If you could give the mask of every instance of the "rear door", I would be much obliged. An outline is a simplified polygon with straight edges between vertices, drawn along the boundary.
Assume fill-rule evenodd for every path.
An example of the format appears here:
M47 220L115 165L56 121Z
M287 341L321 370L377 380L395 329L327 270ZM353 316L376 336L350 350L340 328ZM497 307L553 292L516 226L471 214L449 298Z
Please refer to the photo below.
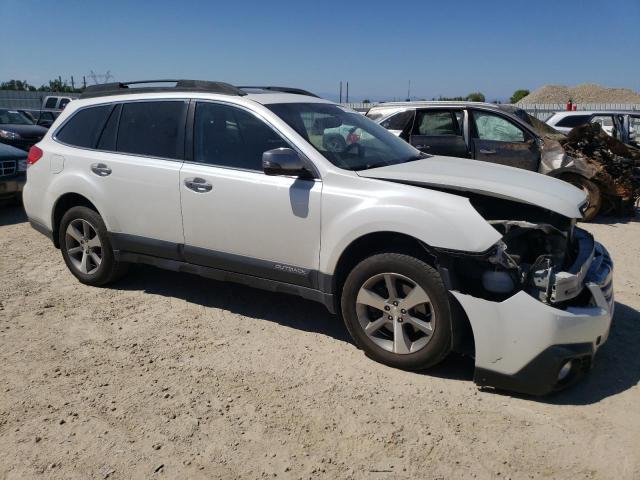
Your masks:
M472 121L471 133L472 137L473 154L475 159L534 171L538 171L540 160L540 151L534 136L510 119L495 113L482 110L470 109L470 114Z
M411 130L410 143L419 150L430 154L469 158L469 152L463 134L464 111L460 109L424 109L416 111L416 116Z
M66 151L62 160L65 169L75 169L92 183L92 198L96 198L116 243L116 248L123 250L163 257L175 257L178 244L184 243L180 202L179 173L184 154L184 128L186 120L187 102L180 100L155 100L151 101L133 101L115 105L109 104L83 109L76 113L69 122L70 129L65 124L55 136L58 141L78 147Z

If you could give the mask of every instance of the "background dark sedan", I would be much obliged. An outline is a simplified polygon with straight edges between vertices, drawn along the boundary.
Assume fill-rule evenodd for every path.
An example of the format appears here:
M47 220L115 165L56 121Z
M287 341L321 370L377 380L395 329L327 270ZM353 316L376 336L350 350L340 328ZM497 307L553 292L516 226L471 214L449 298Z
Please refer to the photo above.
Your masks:
M35 125L32 120L17 110L4 109L0 109L0 142L13 146L25 151L29 151L30 147L39 142L47 131L47 129L41 126Z
M21 193L26 180L27 154L22 150L6 145L0 143L0 201L11 199L16 199L18 202L21 198Z

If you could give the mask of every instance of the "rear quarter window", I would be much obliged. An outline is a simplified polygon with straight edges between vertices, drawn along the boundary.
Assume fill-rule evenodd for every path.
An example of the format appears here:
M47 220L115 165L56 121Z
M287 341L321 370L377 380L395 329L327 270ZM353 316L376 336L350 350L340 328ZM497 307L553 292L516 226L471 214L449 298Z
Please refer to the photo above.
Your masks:
M104 126L108 115L112 108L112 105L100 105L102 106L88 107L77 111L62 127L56 135L56 139L63 143L74 146L85 148L95 148L96 144Z

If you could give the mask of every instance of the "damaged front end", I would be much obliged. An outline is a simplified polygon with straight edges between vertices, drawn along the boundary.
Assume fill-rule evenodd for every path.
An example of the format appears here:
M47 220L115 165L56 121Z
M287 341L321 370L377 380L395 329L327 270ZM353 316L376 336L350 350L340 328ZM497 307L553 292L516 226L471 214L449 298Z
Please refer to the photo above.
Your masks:
M475 346L476 372L474 379L479 385L493 386L531 394L544 394L567 385L577 379L590 367L593 354L607 337L613 309L612 262L608 253L587 231L577 228L575 220L532 206L488 197L472 196L470 202L492 226L502 234L502 238L489 250L482 253L440 252L441 265L452 293L465 313L472 328Z

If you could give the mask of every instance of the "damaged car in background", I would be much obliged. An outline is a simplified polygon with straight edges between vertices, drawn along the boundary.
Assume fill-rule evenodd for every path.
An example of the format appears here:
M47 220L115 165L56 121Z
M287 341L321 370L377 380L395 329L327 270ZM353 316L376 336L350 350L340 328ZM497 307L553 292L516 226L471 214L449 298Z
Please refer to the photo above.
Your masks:
M577 127L568 137L519 108L513 106L468 102L403 102L382 104L369 109L367 116L422 151L431 154L454 156L507 165L541 173L562 179L581 189L587 194L588 202L584 212L584 221L590 221L599 213L611 213L624 214L633 213L640 193L640 151L617 140L606 134L598 123Z

